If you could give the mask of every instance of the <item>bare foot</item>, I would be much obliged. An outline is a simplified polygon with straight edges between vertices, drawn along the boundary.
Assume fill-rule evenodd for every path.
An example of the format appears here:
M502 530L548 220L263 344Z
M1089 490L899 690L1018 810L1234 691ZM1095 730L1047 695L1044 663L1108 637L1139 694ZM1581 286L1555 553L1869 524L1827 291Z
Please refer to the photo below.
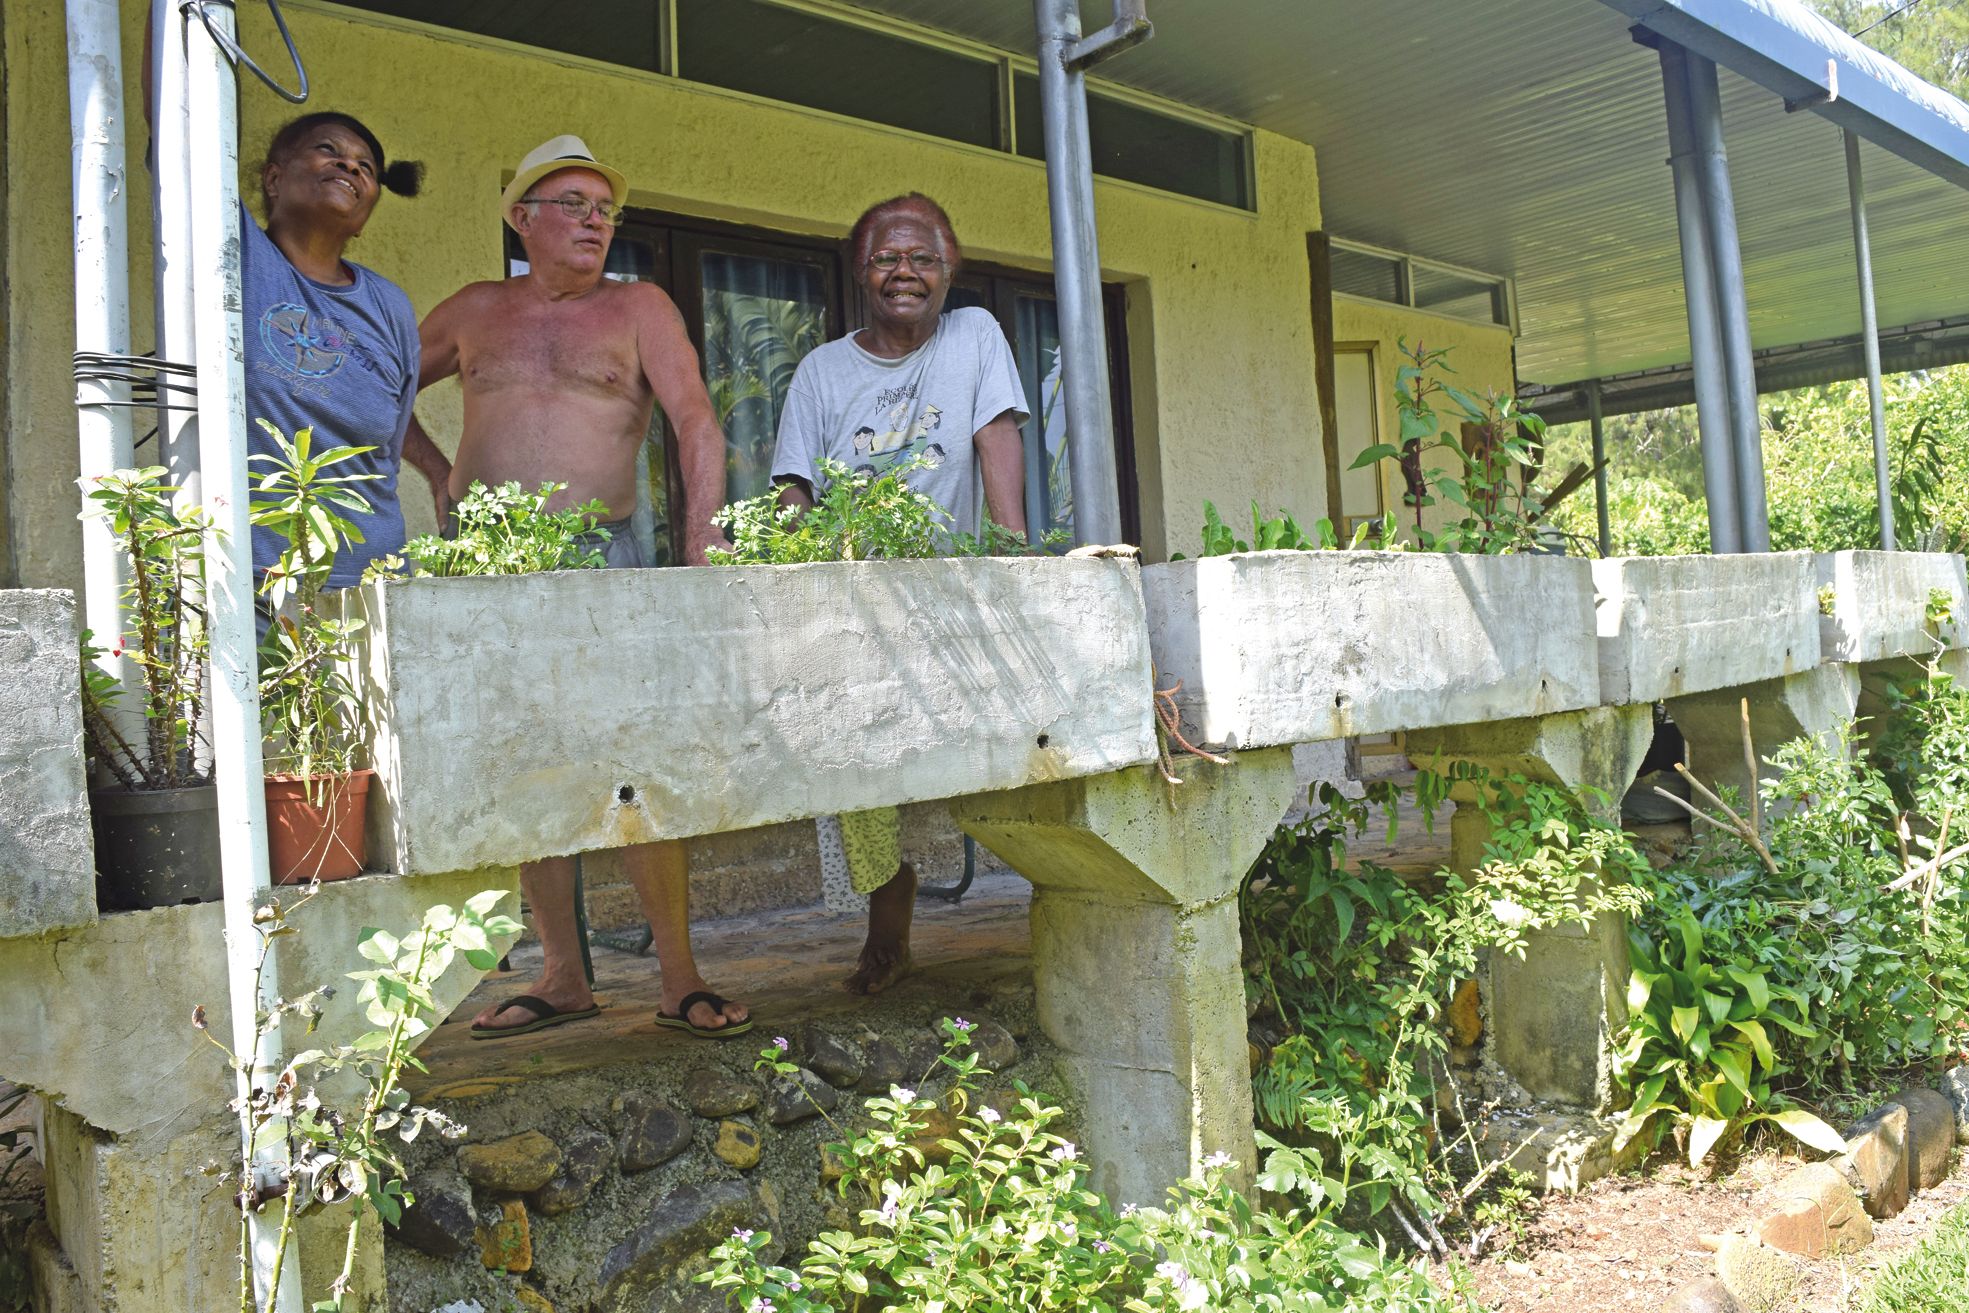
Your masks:
M855 971L843 982L849 991L865 995L883 992L908 975L912 967L909 940L918 882L912 866L905 861L891 880L870 895L869 912L869 931Z
M511 1000L522 995L530 995L540 999L561 1012L582 1011L595 1005L593 996L577 969L571 979L560 979L557 973L547 973L527 988L516 990L483 1010L473 1018L472 1027L481 1030L502 1030L527 1025L540 1019L538 1014L525 1007L510 1007Z
M727 999L722 1013L701 1000L694 1004L684 1019L701 1030L715 1030L745 1022L749 1017L749 1006ZM687 977L678 976L675 980L666 972L660 992L660 1008L664 1013L674 1016L683 999L697 992L714 992L700 975L694 973Z

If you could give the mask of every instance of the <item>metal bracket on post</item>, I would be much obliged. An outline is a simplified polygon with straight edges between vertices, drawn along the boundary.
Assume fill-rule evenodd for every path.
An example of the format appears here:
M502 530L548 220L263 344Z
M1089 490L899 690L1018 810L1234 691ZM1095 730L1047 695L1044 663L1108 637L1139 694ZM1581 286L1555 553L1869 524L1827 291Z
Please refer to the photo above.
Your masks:
M1149 39L1153 34L1153 27L1145 13L1146 0L1115 0L1113 22L1098 31L1067 44L1063 52L1063 62L1070 71L1081 72L1110 57Z

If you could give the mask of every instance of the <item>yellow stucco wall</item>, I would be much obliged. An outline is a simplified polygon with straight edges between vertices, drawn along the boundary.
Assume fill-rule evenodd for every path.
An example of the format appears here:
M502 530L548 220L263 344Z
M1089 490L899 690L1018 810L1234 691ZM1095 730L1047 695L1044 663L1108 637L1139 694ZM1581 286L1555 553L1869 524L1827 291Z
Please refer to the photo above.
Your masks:
M1430 350L1450 349L1447 364L1456 371L1448 381L1479 396L1492 391L1509 396L1516 386L1511 333L1506 327L1481 324L1401 307L1336 295L1334 302L1335 343L1373 343L1381 441L1396 442L1399 432L1394 395L1395 373L1401 359L1398 348L1404 338L1412 348L1419 343ZM1404 517L1399 507L1403 480L1390 461L1384 475L1389 504L1399 518L1412 523L1412 511ZM1433 528L1444 522L1450 508L1425 507L1423 524Z
M425 194L413 202L387 196L351 256L401 283L421 314L463 283L502 273L496 194L517 158L553 131L576 131L631 178L635 205L804 233L840 234L868 202L914 187L942 200L972 258L1045 270L1050 253L1044 172L1037 163L656 77L396 25L302 1L288 8L320 104L364 117L394 154L426 161ZM1305 232L1320 226L1314 156L1310 147L1260 132L1255 147L1259 210L1251 215L1105 181L1096 186L1105 276L1131 284L1130 343L1146 546L1152 556L1196 549L1203 501L1319 507L1325 498L1311 360ZM21 583L71 586L79 577L71 384L72 296L66 73L60 0L8 4L6 183L13 221L7 234L10 499ZM134 175L131 234L138 345L149 344L148 199L142 171ZM292 110L249 81L243 95L242 153L251 159ZM443 442L456 432L456 397L434 394L419 409ZM263 10L242 8L251 49L279 49ZM141 32L135 6L129 6L125 74L133 106ZM405 499L413 532L429 526L429 511L413 474Z

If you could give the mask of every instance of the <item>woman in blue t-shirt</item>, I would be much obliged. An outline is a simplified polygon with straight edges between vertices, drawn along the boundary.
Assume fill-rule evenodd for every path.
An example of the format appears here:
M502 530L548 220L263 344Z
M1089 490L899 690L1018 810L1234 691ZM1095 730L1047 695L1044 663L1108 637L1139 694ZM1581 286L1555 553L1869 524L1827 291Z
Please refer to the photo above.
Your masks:
M361 233L385 188L403 197L417 194L423 167L408 161L389 162L376 135L351 115L331 111L304 114L275 133L260 173L265 231L242 209L242 276L246 411L250 452L273 453L273 443L257 421L265 419L290 438L297 429L312 428L314 450L337 446L375 448L334 467L337 474L366 473L378 476L354 486L371 505L367 513L348 513L363 538L338 556L328 581L331 588L355 584L370 560L399 551L406 537L396 478L406 458L423 472L435 492L444 488L450 463L427 438L406 451L405 437L418 384L419 344L415 313L405 292L373 271L343 259L347 244ZM256 527L253 534L255 572L266 569L285 545L278 534ZM267 463L253 462L248 477L257 481Z

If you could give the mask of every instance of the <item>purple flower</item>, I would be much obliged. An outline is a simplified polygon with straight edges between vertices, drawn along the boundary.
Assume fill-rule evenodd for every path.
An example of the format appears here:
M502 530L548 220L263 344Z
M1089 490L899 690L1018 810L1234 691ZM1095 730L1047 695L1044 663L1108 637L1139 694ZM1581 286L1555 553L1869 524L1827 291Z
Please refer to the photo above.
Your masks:
M741 1242L748 1242L753 1238L754 1234L753 1230L740 1228L736 1229L732 1232L732 1238Z
M782 1053L788 1051L790 1047L789 1041L784 1036L774 1037L773 1043L774 1047Z
M963 1033L968 1034L976 1028L975 1024L961 1017L954 1020L954 1027L959 1031Z
M1096 1240L1093 1245L1094 1250L1098 1253L1105 1254L1110 1252L1112 1247L1106 1240Z

